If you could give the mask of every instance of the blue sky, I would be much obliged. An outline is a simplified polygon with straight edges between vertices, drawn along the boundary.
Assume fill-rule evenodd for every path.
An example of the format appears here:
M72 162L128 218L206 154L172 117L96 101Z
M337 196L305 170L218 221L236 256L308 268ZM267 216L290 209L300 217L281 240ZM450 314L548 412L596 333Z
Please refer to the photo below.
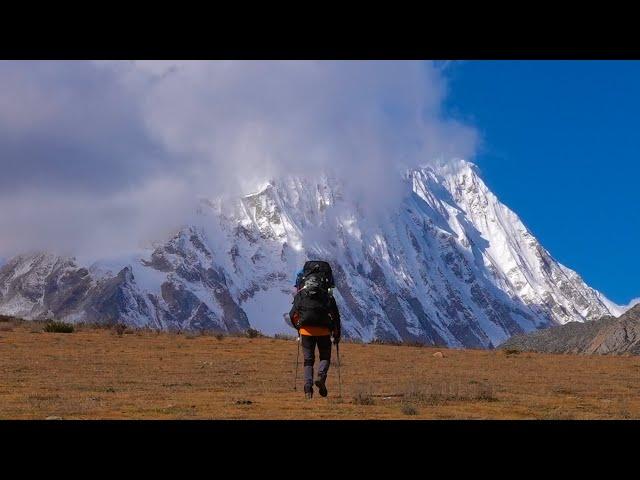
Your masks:
M575 270L593 287L602 291L613 301L626 303L640 295L640 200L640 61L464 61L446 65L449 93L445 108L449 114L475 126L479 131L482 143L476 161L488 185L504 203L514 210L556 259Z

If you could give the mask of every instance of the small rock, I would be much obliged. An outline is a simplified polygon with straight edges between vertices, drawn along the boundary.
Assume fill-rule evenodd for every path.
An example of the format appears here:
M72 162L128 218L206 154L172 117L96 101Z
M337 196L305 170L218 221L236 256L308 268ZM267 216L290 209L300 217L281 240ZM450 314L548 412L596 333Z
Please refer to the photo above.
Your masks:
M444 358L444 357L443 353L438 351L439 352L435 352L432 356L436 358Z
M44 419L46 420L63 420L63 418L59 416L49 416Z

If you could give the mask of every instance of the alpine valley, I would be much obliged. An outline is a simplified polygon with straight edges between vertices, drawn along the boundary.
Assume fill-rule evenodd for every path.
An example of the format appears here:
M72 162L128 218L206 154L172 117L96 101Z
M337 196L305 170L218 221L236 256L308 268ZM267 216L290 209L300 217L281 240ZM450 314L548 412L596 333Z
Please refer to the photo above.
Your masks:
M107 258L83 264L76 259L45 252L33 252L6 259L0 268L0 313L30 319L53 318L70 322L126 323L133 326L174 331L199 331L239 332L253 327L267 334L293 333L281 317L291 306L294 275L306 259L322 259L331 262L336 282L335 296L342 315L343 336L370 341L374 339L416 342L454 347L493 348L513 335L557 325L621 315L625 310L585 284L577 273L558 263L526 228L517 215L499 201L480 178L477 167L463 160L446 166L429 166L404 172L406 195L394 208L373 214L359 202L349 200L340 181L327 175L313 178L285 177L269 181L259 191L230 200L213 199L200 202L197 223L181 227L172 237L122 258Z

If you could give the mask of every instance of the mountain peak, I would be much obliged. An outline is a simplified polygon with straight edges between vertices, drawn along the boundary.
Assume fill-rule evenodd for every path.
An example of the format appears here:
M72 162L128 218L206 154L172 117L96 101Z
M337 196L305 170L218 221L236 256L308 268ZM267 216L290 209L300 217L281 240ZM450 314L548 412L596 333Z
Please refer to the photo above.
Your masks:
M436 162L430 167L426 167L432 169L439 175L445 177L468 175L480 177L480 172L479 167L474 163L465 159L453 159L445 162Z
M238 331L250 325L268 334L288 331L281 317L290 308L292 277L307 258L324 258L332 264L337 286L335 294L343 319L345 335L351 338L416 341L426 344L491 348L513 335L561 323L590 320L612 313L612 305L604 296L587 286L579 276L552 258L510 209L503 205L481 180L477 166L467 160L460 160L412 169L408 179L415 195L408 195L383 216L367 215L350 196L340 194L343 185L323 174L312 180L290 176L261 184L251 195L200 203L202 225L187 228L132 258L87 270L72 262L60 262L54 257L37 263L26 257L17 257L0 268L0 312L35 318L45 311L70 321L100 318L165 329Z

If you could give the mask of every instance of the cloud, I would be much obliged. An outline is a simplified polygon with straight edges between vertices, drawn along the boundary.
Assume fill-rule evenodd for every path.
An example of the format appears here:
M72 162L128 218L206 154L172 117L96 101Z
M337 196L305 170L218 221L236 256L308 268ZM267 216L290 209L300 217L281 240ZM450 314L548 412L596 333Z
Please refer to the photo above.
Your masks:
M178 226L194 220L198 200L190 195L189 185L181 179L160 178L146 182L137 187L122 189L111 195L97 195L80 191L65 191L26 189L0 195L0 240L4 257L29 250L52 250L58 253L71 256L76 255L96 259L105 256L125 255L135 249L149 246L151 241L165 238Z
M169 167L170 160L154 143L146 130L138 101L129 91L121 87L115 72L100 69L88 62L0 62L0 166L3 174L0 178L0 188L3 192L21 190L27 187L60 190L65 188L103 193L117 191L125 184L135 184L143 181L152 173L160 174Z
M0 62L0 234L0 256L8 256L23 248L39 248L113 252L126 251L187 221L197 198L251 191L264 180L288 174L311 175L326 171L343 180L348 194L365 203L385 205L402 197L402 184L393 172L437 158L472 157L476 146L476 130L443 117L441 107L446 94L446 82L440 69L428 62L262 61L199 61Z

